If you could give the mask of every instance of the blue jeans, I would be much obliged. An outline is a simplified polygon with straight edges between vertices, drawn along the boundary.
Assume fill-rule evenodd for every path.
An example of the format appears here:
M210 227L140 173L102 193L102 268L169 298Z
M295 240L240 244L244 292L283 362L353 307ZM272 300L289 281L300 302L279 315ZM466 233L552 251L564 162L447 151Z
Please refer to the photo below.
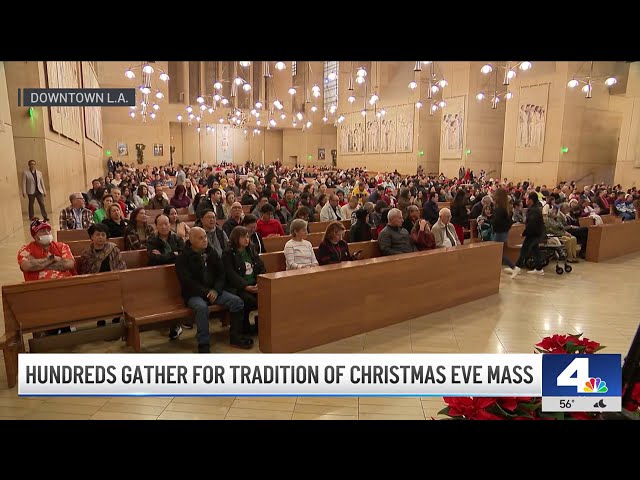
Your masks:
M209 332L209 320L208 301L200 297L191 297L186 304L193 310L197 327L197 332L196 336L198 345L210 345ZM216 298L214 304L226 307L231 313L231 326L230 333L232 338L240 333L242 318L242 313L244 309L244 302L237 296L225 291Z
M503 254L502 259L503 263L513 269L515 265L504 253L504 249L506 249L507 245L508 232L494 232L494 241L503 243Z

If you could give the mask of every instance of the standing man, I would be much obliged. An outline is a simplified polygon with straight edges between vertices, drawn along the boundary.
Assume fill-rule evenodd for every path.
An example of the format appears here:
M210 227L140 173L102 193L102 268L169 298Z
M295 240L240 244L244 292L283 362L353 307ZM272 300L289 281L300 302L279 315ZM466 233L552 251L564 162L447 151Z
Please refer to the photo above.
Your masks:
M530 192L527 198L527 209L525 229L522 235L524 239L516 265L521 268L525 266L525 263L530 254L533 258L535 263L534 265L535 269L528 272L530 274L544 275L544 271L542 267L542 261L541 254L538 243L545 238L545 228L540 203L536 192Z
M184 185L184 184L186 180L186 174L184 171L183 166L182 164L178 164L176 175L176 186L180 185Z
M110 173L115 174L116 170L116 164L111 156L108 159L107 165L108 169L108 173Z
M48 219L44 203L43 197L46 197L46 191L43 179L42 172L36 169L36 164L35 160L29 160L28 165L30 169L23 171L22 184L22 193L24 198L28 197L29 201L28 207L29 217L32 221L34 218L34 200L37 199L43 219L46 223Z

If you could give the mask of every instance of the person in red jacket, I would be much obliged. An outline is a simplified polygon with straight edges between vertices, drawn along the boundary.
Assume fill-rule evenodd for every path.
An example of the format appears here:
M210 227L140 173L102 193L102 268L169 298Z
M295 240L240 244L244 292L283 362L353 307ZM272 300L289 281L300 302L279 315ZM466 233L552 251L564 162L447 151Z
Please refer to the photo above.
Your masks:
M261 210L262 214L262 218L257 221L257 226L256 231L264 238L274 236L284 236L284 231L282 225L279 221L272 218L274 214L274 207L269 204L264 204Z

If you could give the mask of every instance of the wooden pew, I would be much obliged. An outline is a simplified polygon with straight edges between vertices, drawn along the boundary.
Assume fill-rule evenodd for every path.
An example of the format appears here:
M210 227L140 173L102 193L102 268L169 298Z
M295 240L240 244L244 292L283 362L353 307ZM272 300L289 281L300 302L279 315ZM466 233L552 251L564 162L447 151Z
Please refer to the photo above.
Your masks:
M195 221L196 219L196 215L194 214L179 214L178 217L179 221L184 222Z
M81 230L59 230L57 233L57 241L60 242L67 243L73 241L85 240L89 239L88 231L86 228Z
M120 271L120 280L122 303L125 314L127 330L127 344L132 347L136 352L140 352L140 327L156 326L184 318L191 317L192 313L191 309L185 306L181 293L181 288L176 273L174 264ZM209 312L227 312L224 308L217 305L209 306Z
M580 228L581 227L588 227L594 225L594 221L593 217L580 217L578 220Z
M300 270L262 274L258 276L260 329L260 351L271 353L283 353L296 352L356 335L498 293L500 281L502 245L495 242L483 242L455 247L349 262ZM305 309L304 315L295 315L296 307L291 303L291 298L307 298L311 293L315 308ZM466 265L465 282L459 282L459 265ZM439 272L439 275L424 275L425 272ZM425 296L425 291L435 293ZM363 281L367 287L363 291Z
M324 233L329 224L333 222L327 221L325 222L310 222L309 227L310 233L316 233L320 232ZM341 222L344 226L346 230L349 230L351 226L351 220L342 220Z
M131 251L121 251L122 257L127 267L127 269L148 267L148 254L147 250L133 250ZM77 263L80 257L81 256L73 256Z
M628 221L626 222L618 222L600 225L590 226L588 235L586 257L586 261L599 262L640 251L640 222L636 221Z
M260 257L264 263L267 273L286 271L286 263L283 250L278 252L266 253L261 254ZM360 259L375 258L381 256L377 241L366 241L364 242L360 242L350 243L348 246L349 252L353 254L361 250ZM317 254L318 247L314 247L314 252Z
M0 340L3 350L9 388L13 387L16 382L18 353L25 351L22 335L104 319L110 319L122 315L121 287L118 272L108 272L90 275L84 275L52 280L26 282L1 286L5 326L5 334Z
M478 236L477 223L477 219L470 219L470 242L473 243L481 241L479 237Z
M76 256L80 256L91 244L90 238L85 240L81 240L65 242L70 248L73 255ZM125 251L125 246L124 237L115 237L109 239L109 242L114 243L121 251Z
M263 238L264 245L267 252L274 252L283 251L286 243L288 241L292 238L290 234L285 236ZM319 246L324 236L324 232L320 232L316 233L312 233L307 235L307 240L315 247Z
M507 238L507 246L505 250L505 254L511 261L515 263L519 256L520 252L524 239L525 238L521 236L525 228L525 224L517 223L512 225Z

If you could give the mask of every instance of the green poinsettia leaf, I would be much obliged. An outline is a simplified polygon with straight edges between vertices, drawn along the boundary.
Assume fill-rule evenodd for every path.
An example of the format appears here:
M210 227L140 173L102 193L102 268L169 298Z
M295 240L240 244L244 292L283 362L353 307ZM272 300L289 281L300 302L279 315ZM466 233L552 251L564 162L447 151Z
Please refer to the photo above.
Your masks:
M602 346L602 345L598 347L594 350L594 353L599 351L605 348L606 348L606 346Z
M535 347L535 350L537 350L537 353L546 353L546 350L542 349L538 347Z
M518 415L515 413L511 413L505 410L496 402L489 410L490 412L500 416L509 417L515 417Z
M448 406L445 407L437 413L440 415L449 415L449 411L450 407Z

